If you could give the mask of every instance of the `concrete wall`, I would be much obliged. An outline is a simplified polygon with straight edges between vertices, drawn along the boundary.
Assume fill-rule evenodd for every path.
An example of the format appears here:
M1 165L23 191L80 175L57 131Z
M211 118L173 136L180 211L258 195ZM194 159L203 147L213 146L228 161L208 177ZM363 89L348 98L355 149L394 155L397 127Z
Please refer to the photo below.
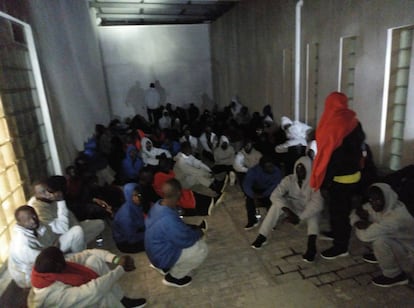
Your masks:
M29 23L32 27L48 101L54 131L59 154L63 168L71 163L78 151L83 150L84 141L93 134L95 123L108 123L110 119L110 112L106 94L105 85L97 37L91 21L87 1L44 0L42 1L27 1L30 15Z
M228 104L233 96L237 95L242 103L252 110L258 110L267 104L271 104L277 115L286 114L291 115L292 109L287 97L283 93L284 87L282 79L283 69L283 50L292 51L294 39L294 1L262 1L243 1L225 15L211 24L212 63L215 100L222 106Z
M198 105L211 104L212 91L210 46L208 25L170 25L168 26L128 26L100 27L98 31L103 55L103 63L107 78L107 85L109 90L112 109L114 115L124 117L133 115L137 112L145 113L143 102L144 93L150 82L156 81L156 88L160 91L162 103L169 102L180 107L193 102Z
M319 66L317 90L318 94L317 111L318 116L323 110L324 98L332 91L337 90L338 84L339 43L342 36L358 36L355 71L354 108L367 134L367 140L374 150L374 154L377 161L379 157L381 117L387 37L387 29L390 28L414 24L414 1L406 0L374 0L370 1L350 0L305 0L302 12L302 70L305 65L305 44L310 43L319 43ZM271 104L277 117L283 114L292 115L292 103L286 99L283 89L283 74L286 69L283 65L283 49L294 48L294 31L295 1L256 0L243 2L211 25L214 88L215 98L222 105L227 104L230 97L235 93L239 94L241 101L252 109L261 109L266 102ZM408 97L406 134L405 138L403 164L412 163L414 159L413 152L413 135L409 131L414 101L412 89ZM302 75L301 108L304 109L304 85L307 80ZM414 80L412 72L409 80L412 88Z

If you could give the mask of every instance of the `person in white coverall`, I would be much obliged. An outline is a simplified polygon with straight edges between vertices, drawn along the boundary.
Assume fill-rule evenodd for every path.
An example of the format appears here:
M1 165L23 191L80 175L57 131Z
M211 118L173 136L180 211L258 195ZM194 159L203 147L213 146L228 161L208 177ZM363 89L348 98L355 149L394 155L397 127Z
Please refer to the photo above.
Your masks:
M299 121L293 121L284 115L281 119L281 127L285 132L286 136L288 140L285 142L275 147L275 151L278 153L284 153L288 152L288 148L294 146L301 145L307 147L307 132L312 128L306 124Z
M121 277L127 272L133 271L135 268L134 260L128 256L123 256L119 257L107 251L98 249L86 250L82 252L66 257L66 261L62 252L57 247L48 247L42 251L36 259L32 273L32 278L33 286L29 294L27 302L29 307L110 307L144 307L147 301L143 298L135 299L123 297L123 292L118 283ZM107 264L111 262L115 266L111 271Z
M371 263L378 263L382 271L382 275L374 278L372 282L375 286L386 287L408 284L409 278L403 271L398 261L398 256L406 256L414 253L414 218L409 212L404 204L399 200L397 195L388 184L382 183L375 183L368 189L368 198L369 202L351 212L350 218L350 222L355 228L357 238L364 242L371 243L373 248L374 256L365 255L364 260Z
M285 216L290 223L294 224L298 224L303 221L307 222L308 243L307 250L303 257L304 261L313 262L316 254L316 239L319 232L319 217L323 207L323 199L319 191L314 191L309 185L312 161L309 157L304 156L296 161L294 169L294 174L286 176L283 179L273 192L270 197L272 204L260 228L258 237L252 244L252 248L259 249L267 242L267 238L272 230L276 225L281 216Z
M64 209L59 210L57 219L62 228L67 227L67 230L61 234L54 233L49 225L40 221L34 208L25 204L16 209L15 214L16 224L13 228L12 235L12 239L10 245L8 263L8 270L11 276L19 287L26 288L31 286L30 274L36 258L43 248L50 246L58 246L64 252L78 252L85 249L86 245L82 228L79 226L68 227L68 217L63 213Z

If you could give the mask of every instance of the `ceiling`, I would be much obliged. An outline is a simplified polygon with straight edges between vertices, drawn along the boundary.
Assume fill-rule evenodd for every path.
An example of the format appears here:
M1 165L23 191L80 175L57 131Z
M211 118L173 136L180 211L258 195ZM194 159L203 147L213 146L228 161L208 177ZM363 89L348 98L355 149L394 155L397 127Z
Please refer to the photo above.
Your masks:
M177 24L189 24L210 23L222 15L234 6L240 0L209 0L199 1L177 0L88 0L89 6L96 14L96 23L100 26L137 25L154 25Z

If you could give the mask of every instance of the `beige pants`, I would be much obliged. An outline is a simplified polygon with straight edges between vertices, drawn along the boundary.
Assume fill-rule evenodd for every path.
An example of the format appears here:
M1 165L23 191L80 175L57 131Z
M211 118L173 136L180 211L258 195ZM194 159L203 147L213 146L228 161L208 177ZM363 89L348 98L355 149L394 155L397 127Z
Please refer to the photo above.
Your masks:
M286 217L282 209L285 206L292 210L295 214L299 215L304 209L304 208L295 204L291 202L287 202L286 204L274 203L270 208L259 230L259 233L266 237L268 237L272 230L276 225L280 218ZM307 222L307 235L319 235L319 215L315 215L308 218L306 222Z
M71 252L73 253L77 252L80 252L86 249L86 245L84 237L84 233L81 227L79 226L74 226L71 228L66 232L59 236L59 246L63 253Z
M201 239L192 246L188 248L182 250L180 257L172 268L171 267L170 274L175 278L180 279L184 277L192 270L196 268L204 261L207 256L208 252L208 248L206 243L203 238Z

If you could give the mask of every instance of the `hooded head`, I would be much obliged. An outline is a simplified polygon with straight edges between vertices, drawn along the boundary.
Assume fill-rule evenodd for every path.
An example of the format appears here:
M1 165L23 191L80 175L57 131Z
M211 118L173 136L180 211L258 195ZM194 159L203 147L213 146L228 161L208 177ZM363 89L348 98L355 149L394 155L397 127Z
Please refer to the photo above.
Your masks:
M291 121L288 117L284 116L282 117L281 118L281 127L284 131L285 130L293 124L292 119Z
M126 203L131 204L133 203L133 194L134 190L138 185L135 183L126 183L123 188L125 200Z
M311 172L312 168L312 162L310 158L306 156L302 156L295 162L294 169L294 174L298 183L301 183L300 186L303 187L307 185L310 179Z
M219 146L224 150L226 150L228 147L229 143L229 139L225 136L224 135L220 137L220 141Z
M312 140L312 141L308 143L307 154L312 160L314 159L317 153L317 145L316 140Z
M398 196L396 192L387 184L383 183L376 183L371 185L368 191L368 195L369 201L374 211L383 213L384 214L396 208L400 203L398 200Z
M328 95L325 101L325 107L324 112L326 112L332 110L334 111L344 109L348 109L348 97L344 94L340 92L332 92L332 93Z
M151 151L153 147L153 143L152 142L149 138L145 137L141 140L142 147L143 145L142 150L146 152L150 152Z

